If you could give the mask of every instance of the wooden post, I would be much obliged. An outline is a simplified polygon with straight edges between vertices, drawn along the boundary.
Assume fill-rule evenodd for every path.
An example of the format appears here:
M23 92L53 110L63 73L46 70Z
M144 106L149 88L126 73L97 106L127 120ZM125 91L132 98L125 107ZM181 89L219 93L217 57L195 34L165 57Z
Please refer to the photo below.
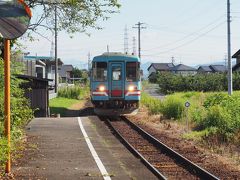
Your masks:
M8 173L10 173L11 169L11 163L10 146L10 139L11 141L10 132L10 40L6 40L5 38L4 43L4 78L5 86L4 91L5 99L4 106L5 112L4 110L5 119L4 123L5 131L5 135L8 141L8 153L5 172Z

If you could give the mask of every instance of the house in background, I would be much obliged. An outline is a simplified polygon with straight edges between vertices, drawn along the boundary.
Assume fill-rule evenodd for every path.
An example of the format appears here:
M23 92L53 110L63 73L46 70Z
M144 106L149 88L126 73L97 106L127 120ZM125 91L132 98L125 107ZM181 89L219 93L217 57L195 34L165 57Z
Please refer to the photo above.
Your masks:
M18 78L26 80L21 85L25 92L25 97L29 99L30 104L31 108L35 110L34 113L36 117L45 117L49 116L49 98L54 96L57 94L51 93L51 87L54 87L55 83L55 59L51 57L43 56L35 56L19 55L19 54L14 58L23 65L23 74L17 76ZM73 70L73 65L63 65L63 62L58 58L58 77L64 78L66 79L70 79L72 70Z
M60 67L59 74L60 79L61 77L61 82L70 82L71 77L72 79L73 66L71 65L63 65Z
M174 65L173 63L152 63L147 69L149 73L148 80L149 78L150 82L155 82L156 80L156 76L157 72L170 72L170 69L175 66Z
M174 65L173 63L152 63L148 68L149 74L148 78L151 82L155 82L156 80L156 76L157 72L170 72L176 74L180 74L185 76L186 75L194 75L198 72L197 71L195 68L188 66L187 66L183 64Z
M32 59L24 58L27 56L19 55L16 57L14 57L17 61L21 63L23 67L23 74L29 76L37 77L40 78L46 78L46 64L42 61L39 59Z
M51 79L54 81L50 82L50 85L54 85L55 83L55 59L51 57L45 56L24 56L22 61L25 66L24 74L26 75L33 76L41 78ZM60 70L63 63L60 58L59 60L58 58L58 70Z
M208 66L199 66L197 70L198 73L212 73L212 69Z
M167 71L169 72L174 65L173 63L152 63L148 68L147 70L149 71L149 75L151 75L151 73L162 72L167 72Z
M222 65L210 65L209 67L212 69L213 73L222 73L227 72L227 70L226 66Z
M235 71L240 71L240 48L232 57L232 58L236 58L236 62L235 66L233 66L232 70Z
M191 75L195 75L197 72L198 71L194 68L189 66L187 66L183 64L179 64L175 66L171 68L170 67L171 72L175 74L179 74L185 76Z
M199 66L198 70L196 71L199 73L222 73L227 72L227 70L226 66L222 65L211 65L207 66Z

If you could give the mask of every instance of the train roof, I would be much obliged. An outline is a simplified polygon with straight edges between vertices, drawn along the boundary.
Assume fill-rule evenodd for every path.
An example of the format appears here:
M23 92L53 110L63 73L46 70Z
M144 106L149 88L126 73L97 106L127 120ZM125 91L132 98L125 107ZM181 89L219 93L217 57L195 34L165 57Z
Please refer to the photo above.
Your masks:
M140 61L138 57L134 55L132 55L116 52L106 52L108 53L103 53L103 54L99 56L95 56L93 59L93 61L101 61L116 60L125 60L132 61L137 62L135 61Z

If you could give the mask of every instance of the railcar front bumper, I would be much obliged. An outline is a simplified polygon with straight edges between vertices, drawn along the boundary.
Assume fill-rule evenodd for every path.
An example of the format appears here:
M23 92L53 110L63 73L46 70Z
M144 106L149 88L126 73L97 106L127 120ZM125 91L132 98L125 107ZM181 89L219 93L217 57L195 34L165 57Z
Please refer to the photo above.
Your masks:
M92 102L94 106L94 110L96 114L101 115L117 115L132 114L136 114L138 111L139 105L139 101L133 100L129 101L118 99L114 99L116 100L102 101L92 101Z
M102 116L113 116L128 115L136 115L138 112L138 108L121 109L108 109L98 108L94 108L95 115L96 114Z
M128 100L128 101L121 99L114 99L116 100L112 100L104 101L105 100L96 101L92 100L92 102L95 108L112 109L121 109L138 108L139 106L139 101L137 100Z

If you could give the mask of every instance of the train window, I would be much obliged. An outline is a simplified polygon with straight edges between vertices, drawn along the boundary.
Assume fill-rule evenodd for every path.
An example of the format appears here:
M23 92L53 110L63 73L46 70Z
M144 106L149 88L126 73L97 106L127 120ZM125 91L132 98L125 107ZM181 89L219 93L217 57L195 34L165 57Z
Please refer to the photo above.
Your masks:
M93 80L96 81L106 81L107 79L107 63L105 62L93 62L92 67L93 67L92 70Z
M127 62L126 65L126 80L129 81L138 81L139 79L139 70L140 66L139 68L140 64L137 62Z
M119 66L117 67L112 67L112 80L116 81L121 80L121 67Z

